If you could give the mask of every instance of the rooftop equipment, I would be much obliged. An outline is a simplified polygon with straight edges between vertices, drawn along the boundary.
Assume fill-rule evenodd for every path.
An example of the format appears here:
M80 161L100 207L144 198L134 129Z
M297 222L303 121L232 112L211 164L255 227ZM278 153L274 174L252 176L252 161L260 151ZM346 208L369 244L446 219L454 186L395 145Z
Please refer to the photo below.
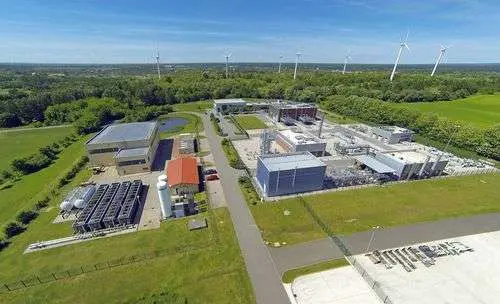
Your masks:
M103 224L106 228L110 228L119 225L117 218L123 202L128 192L131 185L131 181L122 182L119 188L109 206L102 220Z
M119 224L124 226L133 224L135 216L137 212L139 204L140 195L142 188L142 180L134 180L132 183L130 188L126 196L121 209L117 218Z
M83 233L88 231L88 228L86 224L88 220L94 211L99 202L102 198L107 190L108 190L109 186L108 184L101 184L97 189L83 210L78 214L77 218L73 224L73 228L76 232Z
M104 228L102 221L112 201L120 186L120 183L112 183L97 205L92 215L87 222L89 229L94 230L98 230Z

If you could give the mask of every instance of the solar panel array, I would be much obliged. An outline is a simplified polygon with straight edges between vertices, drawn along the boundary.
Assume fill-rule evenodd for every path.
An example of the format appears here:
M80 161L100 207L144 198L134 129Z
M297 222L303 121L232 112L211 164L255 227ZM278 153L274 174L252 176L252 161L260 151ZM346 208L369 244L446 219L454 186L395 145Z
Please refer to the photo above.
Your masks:
M101 184L98 188L93 195L83 210L79 214L73 225L74 230L78 232L85 232L87 229L86 224L91 215L93 214L94 210L101 199L106 192L109 187L109 184Z
M121 208L117 219L118 219L119 223L123 225L127 225L132 224L136 214L138 208L140 191L142 190L142 180L134 180L132 183Z
M94 210L94 211L87 223L88 227L93 230L103 229L102 220L109 206L120 186L120 183L112 183Z
M128 192L131 185L131 181L126 181L121 184L110 205L109 205L108 209L103 218L103 225L107 228L116 227L114 226L119 225L117 218L123 202Z

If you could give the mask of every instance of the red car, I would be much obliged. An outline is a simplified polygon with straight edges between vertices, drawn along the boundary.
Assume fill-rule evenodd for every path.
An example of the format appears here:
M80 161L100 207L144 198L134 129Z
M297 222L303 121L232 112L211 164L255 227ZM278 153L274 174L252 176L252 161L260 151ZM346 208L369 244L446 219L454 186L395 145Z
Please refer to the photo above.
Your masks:
M219 178L217 174L210 174L212 175L208 175L206 178L207 181L218 180Z

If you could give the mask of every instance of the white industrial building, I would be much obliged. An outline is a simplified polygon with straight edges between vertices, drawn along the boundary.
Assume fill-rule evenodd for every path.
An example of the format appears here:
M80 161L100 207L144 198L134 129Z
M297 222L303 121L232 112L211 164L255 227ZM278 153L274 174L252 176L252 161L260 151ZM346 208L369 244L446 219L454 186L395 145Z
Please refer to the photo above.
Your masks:
M214 113L219 114L240 113L244 111L247 103L242 99L217 99L219 100L214 100Z
M384 141L390 144L400 143L406 141L413 141L414 132L408 129L403 128L396 126L379 126L372 129L373 134Z
M378 161L393 169L396 176L400 179L406 179L416 177L432 176L441 175L445 168L448 162L448 160L442 157L442 154L436 155L415 151L400 151L396 152L376 152L373 158Z
M311 134L303 132L297 132L293 130L283 130L276 133L276 143L282 147L286 152L295 152L308 151L317 156L324 156L326 148L326 142L315 136Z
M156 152L159 142L158 122L137 122L135 123L127 123L111 125L102 130L86 142L89 159L90 166L116 166L117 173L121 175L150 171Z

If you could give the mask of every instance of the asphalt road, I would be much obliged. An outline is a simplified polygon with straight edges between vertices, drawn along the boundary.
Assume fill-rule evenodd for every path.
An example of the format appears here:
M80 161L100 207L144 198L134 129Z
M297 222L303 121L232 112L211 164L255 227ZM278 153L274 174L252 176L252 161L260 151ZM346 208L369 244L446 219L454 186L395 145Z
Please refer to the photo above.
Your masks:
M427 222L409 225L383 228L376 230L370 250L391 248L448 238L494 231L500 230L500 213L480 215L448 219L431 222ZM271 254L275 262L277 269L282 273L290 269L306 266L333 259L343 258L343 255L339 248L330 239L326 238L305 243L277 248L270 248ZM367 246L371 235L371 231L356 233L341 238L352 254L358 254L366 252Z
M268 248L263 242L260 232L241 193L237 180L240 172L230 167L220 145L221 140L215 133L208 116L203 115L202 119L211 150L219 175L227 204L247 270L249 274L253 288L257 303L270 304L290 303L289 299L282 285L280 273L276 268Z

